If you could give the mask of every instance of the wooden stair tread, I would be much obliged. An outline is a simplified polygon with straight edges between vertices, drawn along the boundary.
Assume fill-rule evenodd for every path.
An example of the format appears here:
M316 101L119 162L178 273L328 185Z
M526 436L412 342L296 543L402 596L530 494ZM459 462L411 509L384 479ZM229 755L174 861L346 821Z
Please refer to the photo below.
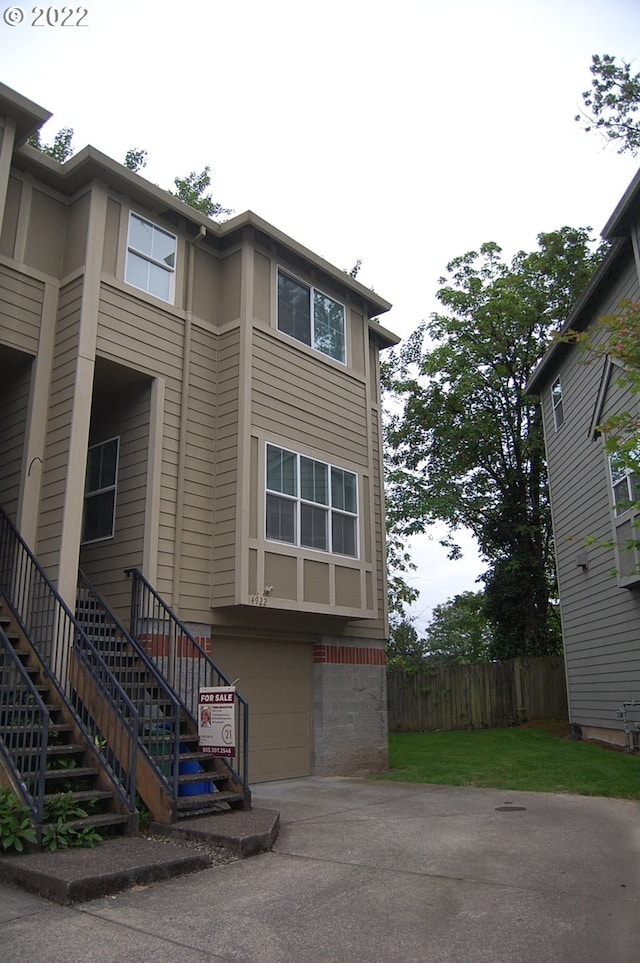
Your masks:
M61 795L70 796L74 802L78 803L89 802L93 800L105 800L111 798L111 793L107 790L102 790L96 789L94 790L71 791L60 793L61 792L45 794L45 801L50 801L56 799Z
M201 772L178 774L178 784L185 784L203 782L210 782L219 783L227 781L230 777L230 774L214 771L210 772L202 771Z
M177 807L179 811L184 811L189 810L192 815L192 810L197 809L203 812L233 802L241 801L245 798L242 793L227 791L225 792L220 792L188 796L179 796L177 800Z
M69 769L65 768L53 769L47 769L45 772L46 781L60 779L72 779L84 777L92 777L98 775L99 770L95 767L78 767Z

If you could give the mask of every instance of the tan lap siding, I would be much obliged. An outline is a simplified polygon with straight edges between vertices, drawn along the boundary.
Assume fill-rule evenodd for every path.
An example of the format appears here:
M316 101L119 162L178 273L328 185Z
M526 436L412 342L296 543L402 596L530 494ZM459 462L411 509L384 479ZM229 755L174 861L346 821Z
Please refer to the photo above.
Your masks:
M0 264L0 343L17 348L33 355L37 355L45 284Z
M214 527L213 554L214 566L211 599L214 604L233 603L235 598L236 524L238 493L238 434L239 430L240 334L237 328L220 337L218 361L218 399L216 418L214 504Z
M288 344L282 336L275 336L256 328L254 338L252 409L252 428L267 435L274 434L290 438L293 447L297 441L337 465L368 467L368 443L365 386L362 380L323 360L322 355L308 353Z
M100 356L135 368L152 376L162 376L166 381L160 510L158 556L158 589L170 602L173 596L174 564L181 419L181 399L184 341L184 320L180 313L165 309L151 301L141 300L103 282L101 288L97 345L97 352Z
M59 554L74 397L79 338L79 326L82 292L82 279L80 278L61 289L58 306L52 377L51 382L43 470L43 484L40 508L37 553L45 571L56 571Z
M184 497L181 538L182 545L180 607L182 615L194 621L207 621L210 617L210 590L212 574L212 553L214 494L213 488L216 405L217 353L217 339L212 333L193 324L192 330L184 478Z

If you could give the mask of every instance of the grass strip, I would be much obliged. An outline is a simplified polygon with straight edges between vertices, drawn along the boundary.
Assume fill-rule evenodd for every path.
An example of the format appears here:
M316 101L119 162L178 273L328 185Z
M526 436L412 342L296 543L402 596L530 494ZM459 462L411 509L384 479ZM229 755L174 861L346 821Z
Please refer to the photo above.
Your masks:
M570 741L542 728L520 727L507 729L389 734L390 771L377 776L382 779L456 786L465 786L636 799L640 796L640 759L637 755L610 750L586 741Z

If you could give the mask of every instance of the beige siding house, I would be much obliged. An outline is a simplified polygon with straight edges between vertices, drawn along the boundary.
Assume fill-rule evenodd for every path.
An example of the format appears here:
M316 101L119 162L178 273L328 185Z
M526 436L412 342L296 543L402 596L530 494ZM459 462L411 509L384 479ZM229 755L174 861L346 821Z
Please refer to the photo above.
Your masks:
M640 710L640 553L631 544L638 539L637 511L629 505L634 488L638 499L637 481L627 471L617 472L605 448L605 439L599 428L614 414L638 409L638 398L620 383L620 371L606 354L606 332L597 321L618 311L622 301L640 302L640 173L634 180L602 232L611 243L610 250L566 323L565 330L590 332L595 350L588 353L579 345L560 340L551 347L536 370L529 386L542 402L564 642L570 719L589 737L638 745Z
M89 146L62 166L25 143L49 114L0 84L0 448L2 452L0 503L70 607L75 604L79 567L126 621L131 593L125 570L137 567L196 635L250 703L250 781L314 774L350 774L387 765L385 650L387 627L378 353L399 340L376 320L391 306L370 290L249 211L219 225Z

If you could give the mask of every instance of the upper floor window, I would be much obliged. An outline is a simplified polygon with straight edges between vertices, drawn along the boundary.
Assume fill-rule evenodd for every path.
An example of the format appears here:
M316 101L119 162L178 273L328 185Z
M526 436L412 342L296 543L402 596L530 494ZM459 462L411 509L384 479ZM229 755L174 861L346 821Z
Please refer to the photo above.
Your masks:
M130 284L168 302L173 302L174 296L175 270L177 239L174 235L158 227L132 212L130 214L125 276L125 280Z
M619 452L615 452L609 455L609 466L615 512L617 516L631 509L640 499L640 480L632 468Z
M630 452L627 458L622 452L614 452L609 455L608 460L614 515L613 521L614 543L616 556L618 584L623 587L632 588L640 583L640 531L638 527L638 503L640 499L640 480L634 466L640 454L637 450Z
M88 451L84 498L82 542L90 542L113 537L115 526L115 507L119 444L119 438L114 438L105 442L91 446Z
M564 421L562 384L561 386L560 378L556 378L551 389L551 395L553 407L555 431L556 431L560 428Z
M358 556L358 510L357 477L354 473L272 445L267 445L266 490L266 538L299 546L354 557Z
M278 329L283 332L336 360L345 363L346 358L345 321L345 307L336 300L280 271L278 275Z

